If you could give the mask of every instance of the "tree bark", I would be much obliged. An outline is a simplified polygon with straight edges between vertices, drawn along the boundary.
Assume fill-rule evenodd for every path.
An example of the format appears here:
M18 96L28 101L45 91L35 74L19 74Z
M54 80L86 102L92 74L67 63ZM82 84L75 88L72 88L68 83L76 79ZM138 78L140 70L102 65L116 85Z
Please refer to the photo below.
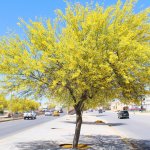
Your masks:
M82 95L80 100L74 107L76 114L76 124L75 133L73 141L73 148L77 148L79 140L81 127L82 123L82 115L84 104L84 102L87 98L87 91L85 91Z
M77 110L76 113L76 124L75 133L73 141L73 148L77 148L79 140L81 127L82 123L82 111L81 110Z

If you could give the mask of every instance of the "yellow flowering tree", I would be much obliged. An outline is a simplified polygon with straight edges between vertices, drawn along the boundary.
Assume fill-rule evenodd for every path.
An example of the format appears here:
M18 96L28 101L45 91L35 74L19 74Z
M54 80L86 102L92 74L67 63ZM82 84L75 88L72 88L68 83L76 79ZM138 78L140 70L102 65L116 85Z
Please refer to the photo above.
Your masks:
M19 36L7 37L2 37L0 44L0 72L6 75L4 82L5 90L10 91L15 91L26 96L30 95L50 97L66 104L67 103L73 106L76 112L76 125L73 143L73 148L77 147L79 139L82 120L82 112L85 105L93 105L100 104L105 100L109 100L115 98L119 98L127 102L135 101L139 99L140 95L145 94L145 86L150 82L150 29L149 18L150 8L146 9L138 13L134 13L134 4L135 0L127 0L124 4L119 0L116 4L105 9L98 4L94 6L92 5L83 6L79 4L72 5L68 4L64 14L61 10L57 10L57 16L54 22L52 22L50 20L25 23L22 19L20 25L25 29L26 39L22 40Z
M26 99L22 99L15 97L12 98L12 99L8 101L8 109L12 112L22 112L34 110L38 110L38 109L40 105L39 103L33 100Z
M20 99L14 98L10 100L8 105L8 109L12 112L15 113L22 112L22 106L20 101L18 100Z
M0 111L2 111L3 112L5 108L7 108L8 103L6 99L3 95L0 94Z

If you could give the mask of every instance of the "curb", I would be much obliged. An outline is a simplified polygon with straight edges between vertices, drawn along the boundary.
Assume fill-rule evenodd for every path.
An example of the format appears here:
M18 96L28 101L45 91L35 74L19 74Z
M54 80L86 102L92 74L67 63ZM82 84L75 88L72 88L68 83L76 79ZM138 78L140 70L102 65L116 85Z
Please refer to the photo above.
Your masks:
M17 118L11 118L4 120L0 120L0 123L10 121L19 120L23 119L23 117L19 117ZM40 116L42 115L38 115L36 116Z
M120 136L121 140L126 144L129 146L130 150L137 150L139 147L133 143L128 141L127 138L126 138L120 134L120 133L117 129L113 128L110 124L109 126L109 122L103 119L100 119L106 123L104 124L106 124L116 133L117 133L118 136Z
M21 118L11 118L7 120L8 119L4 120L0 120L0 124L1 122L5 122L10 121L23 119L23 117L19 117Z

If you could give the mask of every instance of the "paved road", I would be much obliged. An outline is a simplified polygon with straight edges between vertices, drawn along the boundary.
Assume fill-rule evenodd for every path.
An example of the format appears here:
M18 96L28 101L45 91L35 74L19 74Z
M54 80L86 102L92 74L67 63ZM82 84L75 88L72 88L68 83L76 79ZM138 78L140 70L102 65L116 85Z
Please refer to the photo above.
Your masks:
M60 145L58 144L68 143L72 143L74 132L75 126L74 122L76 118L74 115L66 115L66 116L56 119L35 127L13 135L8 137L1 140L0 141L0 150L60 150L64 150L58 146ZM83 125L80 138L80 143L91 144L90 146L89 144L91 150L129 150L129 146L121 140L121 138L117 135L115 135L114 131L109 127L106 125L99 125L91 123L92 122L97 119L95 116L90 116L87 114L83 116L83 118L86 123L84 124Z
M127 140L137 148L134 149L143 150L150 150L150 115L140 114L136 114L130 113L130 118L128 119L118 119L117 112L105 112L101 114L98 114L98 112L93 112L96 113L97 113L97 117L102 120L105 120L107 124L111 125L111 128L116 132Z
M130 114L130 118L128 119L118 119L117 114L117 112L104 112L102 115L98 114L100 118L105 120L110 124L111 124L113 128L117 129L123 136L130 138L146 140L150 140L150 115L135 114L131 113Z
M22 120L17 120L5 122L1 122L0 125L0 139L2 139L9 136L20 132L29 128L31 128L40 124L53 120L59 117L47 116L41 115L43 116L37 116L37 119L33 120L26 120L20 119ZM60 115L62 116L65 114L63 113Z

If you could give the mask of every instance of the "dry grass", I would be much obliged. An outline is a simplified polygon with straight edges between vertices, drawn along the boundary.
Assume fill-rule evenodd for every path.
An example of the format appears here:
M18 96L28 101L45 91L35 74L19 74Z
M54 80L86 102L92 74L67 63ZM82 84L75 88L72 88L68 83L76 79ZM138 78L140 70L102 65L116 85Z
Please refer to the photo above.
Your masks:
M91 148L86 144L78 144L78 147L76 148L83 150L87 150L85 149ZM72 148L72 144L61 144L60 147L65 149L69 149Z
M101 123L105 123L103 121L99 120L98 120L94 122L97 124Z

